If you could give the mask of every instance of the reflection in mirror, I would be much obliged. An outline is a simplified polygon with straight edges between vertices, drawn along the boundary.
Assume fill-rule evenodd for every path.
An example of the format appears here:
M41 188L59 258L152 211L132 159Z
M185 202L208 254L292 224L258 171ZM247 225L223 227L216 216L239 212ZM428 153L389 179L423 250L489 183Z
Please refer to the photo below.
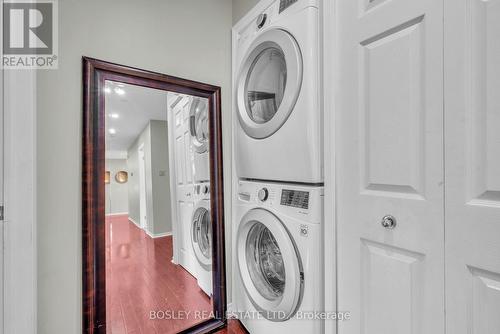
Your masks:
M113 176L105 186L106 238L106 313L108 333L176 333L213 317L212 292L212 231L210 208L210 197L208 99L112 81L105 81L106 168Z
M115 178L116 181L121 184L124 183L126 183L128 180L128 173L125 171L120 171L116 173Z

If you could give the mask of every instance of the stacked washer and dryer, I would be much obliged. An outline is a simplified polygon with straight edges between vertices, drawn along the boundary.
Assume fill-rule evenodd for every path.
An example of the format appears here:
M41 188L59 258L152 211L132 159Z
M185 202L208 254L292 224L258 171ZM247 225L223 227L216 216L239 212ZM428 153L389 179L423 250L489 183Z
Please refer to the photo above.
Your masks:
M193 158L194 204L194 208L190 223L190 227L191 245L196 258L195 265L195 274L199 286L209 297L212 293L212 260L211 251L212 237L210 207L210 186L208 134L208 99L204 98L193 97L189 106L189 129L193 151Z
M323 165L320 54L319 0L263 0L233 28L235 61L234 84L237 117L234 123L234 157L237 180L234 204L233 248L234 267L233 306L243 325L252 333L322 333L324 324L319 320L306 320L323 310L323 254L322 250L323 196Z

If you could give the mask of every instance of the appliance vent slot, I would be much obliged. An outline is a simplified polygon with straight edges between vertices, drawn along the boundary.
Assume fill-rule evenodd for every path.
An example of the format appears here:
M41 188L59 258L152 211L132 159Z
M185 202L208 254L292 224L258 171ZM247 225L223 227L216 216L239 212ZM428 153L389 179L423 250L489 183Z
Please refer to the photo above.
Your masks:
M280 13L286 9L294 3L298 1L299 0L280 0L280 2L279 13Z

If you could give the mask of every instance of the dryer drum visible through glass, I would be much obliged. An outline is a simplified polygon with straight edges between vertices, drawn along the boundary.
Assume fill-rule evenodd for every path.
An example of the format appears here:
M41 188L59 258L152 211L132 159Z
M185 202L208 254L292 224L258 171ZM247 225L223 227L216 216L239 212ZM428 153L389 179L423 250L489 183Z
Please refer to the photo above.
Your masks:
M210 214L209 210L205 207L202 206L197 208L193 214L192 225L192 244L197 258L201 265L207 268L211 266L211 221Z
M292 35L281 29L271 29L261 34L251 45L247 54L244 58L237 82L237 101L240 124L249 137L259 139L266 138L274 133L285 123L293 109L299 95L302 81L302 56L298 45Z
M208 147L209 128L208 125L208 101L209 100L195 97L191 104L189 116L190 133L192 138L193 146L197 153L203 153L207 151Z

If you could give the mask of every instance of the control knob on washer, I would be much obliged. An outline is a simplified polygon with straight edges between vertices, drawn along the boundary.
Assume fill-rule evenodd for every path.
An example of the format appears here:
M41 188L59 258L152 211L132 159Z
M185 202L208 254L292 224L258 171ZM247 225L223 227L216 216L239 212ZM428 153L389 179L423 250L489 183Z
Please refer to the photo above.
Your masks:
M258 197L260 201L264 202L268 199L269 193L268 189L266 188L261 188L258 193Z
M267 14L261 14L257 17L256 22L256 24L258 28L259 29L263 27L266 22L267 16Z

